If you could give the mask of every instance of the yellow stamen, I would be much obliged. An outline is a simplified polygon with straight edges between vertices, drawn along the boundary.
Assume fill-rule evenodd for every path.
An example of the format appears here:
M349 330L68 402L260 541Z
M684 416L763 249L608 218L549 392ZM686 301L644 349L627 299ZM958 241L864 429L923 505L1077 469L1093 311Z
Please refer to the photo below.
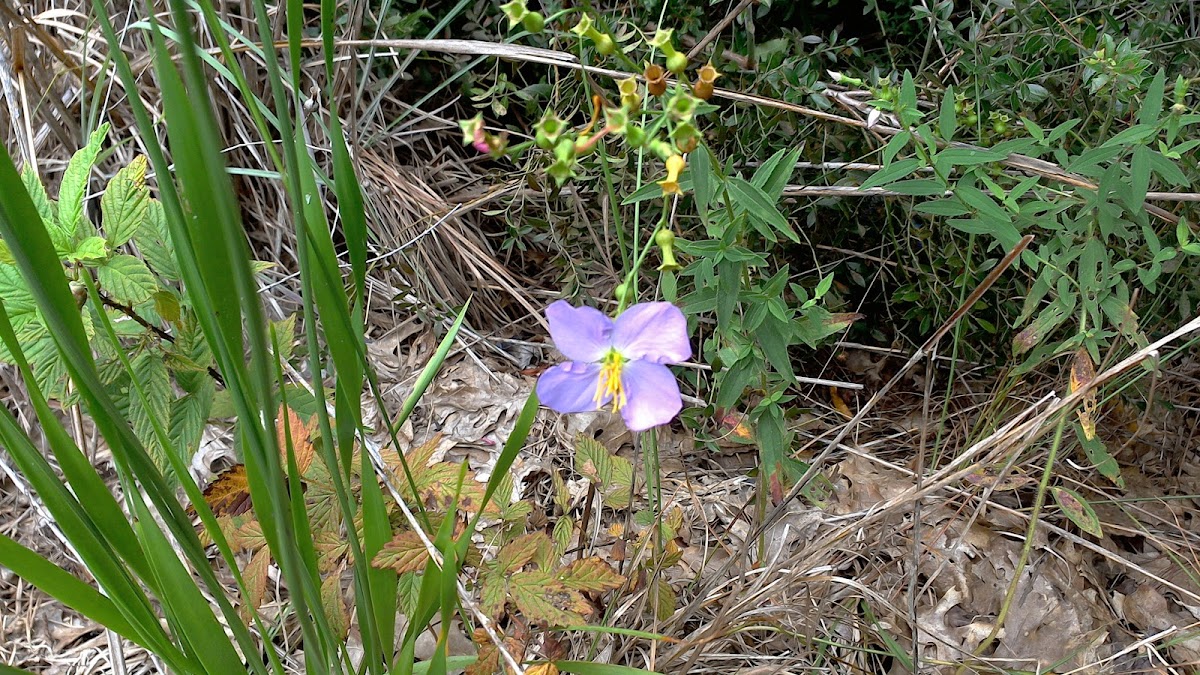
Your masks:
M608 353L602 360L597 389L594 401L599 408L605 399L611 396L614 413L619 411L626 403L627 397L621 379L622 367L625 359L621 354L614 350Z

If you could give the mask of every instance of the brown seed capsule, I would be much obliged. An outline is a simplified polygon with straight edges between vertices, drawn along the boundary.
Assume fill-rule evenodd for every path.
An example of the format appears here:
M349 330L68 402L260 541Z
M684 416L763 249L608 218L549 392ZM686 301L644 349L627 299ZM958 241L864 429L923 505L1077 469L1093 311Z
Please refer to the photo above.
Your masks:
M697 71L697 80L693 85L692 94L702 100L708 100L713 94L713 85L715 81L720 75L710 62Z
M662 67L657 64L647 64L644 74L647 82L648 92L654 96L660 96L664 94L667 86L666 79L666 72Z

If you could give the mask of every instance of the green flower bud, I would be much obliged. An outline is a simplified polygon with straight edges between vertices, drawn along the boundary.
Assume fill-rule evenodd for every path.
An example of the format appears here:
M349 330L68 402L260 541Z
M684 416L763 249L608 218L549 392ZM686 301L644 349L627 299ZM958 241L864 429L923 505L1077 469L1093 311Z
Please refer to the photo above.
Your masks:
M621 283L615 287L614 294L619 302L625 304L625 305L632 304L635 300L633 288L629 285L625 283Z
M596 46L597 52L602 55L609 56L613 55L616 51L616 44L612 37L606 34L598 34L594 40Z
M607 126L612 132L619 134L625 133L628 123L628 114L625 108L606 108L605 111Z
M535 34L541 33L544 29L545 25L545 18L539 12L528 12L522 19L523 27L529 32Z
M655 138L648 141L647 146L649 150L664 161L673 155L677 154L673 146L669 143L657 138Z
M647 137L645 129L639 125L628 124L625 129L625 135L628 145L632 148L637 149L642 147L646 144Z
M688 63L687 56L681 52L676 52L667 56L666 63L667 69L676 75L680 75L686 70Z

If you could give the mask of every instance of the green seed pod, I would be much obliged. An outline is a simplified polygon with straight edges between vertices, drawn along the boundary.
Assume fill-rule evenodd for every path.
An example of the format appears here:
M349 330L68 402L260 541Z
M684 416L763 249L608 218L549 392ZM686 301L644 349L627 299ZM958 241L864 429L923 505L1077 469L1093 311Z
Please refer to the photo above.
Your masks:
M680 75L686 70L688 63L687 56L681 52L675 52L667 57L666 62L667 69L676 75Z
M544 30L545 24L545 20L541 13L535 12L528 12L522 19L522 25L528 32L536 34L540 33Z

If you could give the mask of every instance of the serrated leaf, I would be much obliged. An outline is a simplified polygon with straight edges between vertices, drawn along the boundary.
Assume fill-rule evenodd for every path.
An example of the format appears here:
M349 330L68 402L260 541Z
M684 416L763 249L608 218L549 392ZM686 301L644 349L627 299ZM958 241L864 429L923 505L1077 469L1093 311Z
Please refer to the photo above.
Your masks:
M150 300L154 292L158 290L157 282L147 266L138 258L124 253L114 256L104 264L97 268L97 278L101 289L111 295L116 300L127 305L137 305Z
M25 314L33 315L36 310L36 304L31 291L17 267L9 264L0 264L0 295L11 320L16 323L18 315Z
M160 462L160 467L165 469L166 465L165 459L162 455L163 449L154 431L154 419L164 429L170 429L170 421L172 390L169 373L163 358L156 353L143 353L135 358L131 364L133 376L139 385L145 401L131 385L128 392L128 418L135 434L147 449L153 453Z
M1067 488L1059 487L1053 487L1051 490L1055 500L1066 516L1082 530L1098 538L1104 536L1100 521L1093 507L1080 495L1076 492Z
M147 205L146 218L143 226L135 231L133 240L144 259L156 273L167 280L178 281L179 276L167 233L165 212L162 205L158 200L150 199Z
M283 320L270 322L274 332L272 345L277 358L283 364L290 364L294 351L297 313L293 313Z
M163 320L173 324L180 320L181 312L181 305L178 297L172 292L165 290L159 290L152 295L155 311Z
M203 491L204 500L212 511L215 516L230 515L239 515L249 512L252 507L249 492L248 482L244 464L238 464L217 476Z
M70 247L71 234L63 230L58 224L56 204L49 197L41 180L31 167L27 166L22 172L21 177L23 184L48 232L57 252L60 256L66 253Z
M314 415L306 426L296 412L281 405L276 418L276 431L281 462L285 468L289 466L289 452L294 453L297 468L300 476L304 476L312 465L315 454L314 434L316 430L317 419ZM289 437L291 442L290 447L288 442Z
M58 226L67 241L92 234L93 229L83 217L83 208L90 175L101 146L109 129L109 124L103 124L91 134L88 144L73 155L63 175L59 189Z
M127 166L121 169L109 182L101 199L102 224L107 240L114 249L130 241L146 221L149 202L149 191L145 183L147 164L146 157L139 155Z
M182 457L191 457L198 448L209 416L215 392L215 384L210 380L206 380L200 390L184 395L171 403L169 436L173 445Z
M506 575L499 571L493 571L485 576L481 585L480 598L480 610L486 615L494 618L499 616L504 608L507 598Z
M566 626L580 624L586 622L584 615L590 611L590 607L580 594L559 584L549 572L539 570L520 572L509 577L508 584L509 592L514 602L527 620L546 626Z
M109 251L108 243L103 237L95 236L84 238L67 256L67 260L72 261L89 261L102 260L108 257Z
M659 577L648 590L650 604L657 618L661 621L666 621L674 614L677 602L677 596L674 590L666 579Z
M320 591L320 597L322 606L333 637L338 640L343 640L348 633L350 624L349 610L343 596L340 575L335 573L328 576L323 580Z
M264 547L255 553L242 571L245 588L245 595L238 609L239 615L248 625L251 621L254 614L263 603L268 586L268 573L271 557L269 549Z
M581 434L575 440L575 469L579 474L601 487L607 484L610 479L612 470L611 463L611 456L606 448L596 440Z
M541 531L523 534L502 547L497 555L495 563L497 570L506 574L510 574L518 571L535 558L542 549L552 548L552 541Z
M391 541L385 543L372 561L373 567L392 569L399 574L419 572L424 569L429 559L429 554L424 544L415 532L407 531L396 534Z
M555 523L552 534L555 546L555 553L561 556L570 545L574 531L574 520L568 516L561 516Z
M625 582L625 578L614 570L606 563L598 557L590 557L575 561L558 572L558 579L565 587L586 592L606 592L618 588Z

